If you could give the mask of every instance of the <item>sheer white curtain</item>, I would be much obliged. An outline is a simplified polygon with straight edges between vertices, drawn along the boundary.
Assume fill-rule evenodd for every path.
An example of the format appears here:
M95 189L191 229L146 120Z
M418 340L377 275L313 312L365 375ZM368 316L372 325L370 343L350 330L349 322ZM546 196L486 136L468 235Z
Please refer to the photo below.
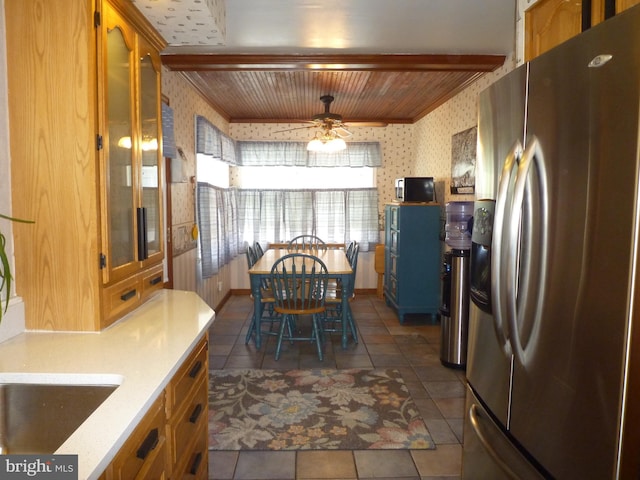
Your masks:
M238 218L236 196L233 190L219 188L204 182L198 182L197 189L197 219L200 233L199 242L203 278L208 278L218 273L220 268L231 261L238 253Z
M210 168L200 168L200 157L196 198L197 220L200 232L199 243L203 278L208 278L218 273L219 269L244 250L246 244L287 241L297 235L310 233L317 235L328 242L347 243L354 240L359 242L363 251L370 250L370 244L378 243L378 194L375 188L310 189L308 184L299 189L246 189L224 188L211 184L217 181L205 177L215 171ZM377 167L382 165L380 145L376 142L362 143L349 142L347 151L332 154L318 154L307 152L305 142L236 142L224 134L205 118L196 116L196 152L231 165L275 166L322 167L313 170L321 170L342 167Z
M251 244L256 241L263 243L272 242L283 242L300 234L315 234L327 242L346 243L354 240L359 242L363 251L369 250L371 245L379 242L378 221L378 194L375 188L367 189L317 190L236 190L237 194L239 238L240 245Z
M382 163L382 156L379 142L349 142L347 149L333 153L324 153L308 152L306 142L290 142L238 141L236 150L237 158L237 164L243 166L291 166L314 167L380 167Z

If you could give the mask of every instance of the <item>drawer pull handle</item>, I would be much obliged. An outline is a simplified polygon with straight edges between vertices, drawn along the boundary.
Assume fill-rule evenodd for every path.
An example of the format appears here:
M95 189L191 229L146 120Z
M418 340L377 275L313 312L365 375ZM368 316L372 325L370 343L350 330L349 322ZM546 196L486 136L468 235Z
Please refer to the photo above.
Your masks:
M132 298L137 294L136 289L134 289L130 291L126 293L125 293L120 297L122 301L126 301Z
M195 475L198 471L198 469L202 460L202 453L198 452L195 457L191 467L190 472L191 475Z
M154 428L155 429L151 430L136 453L137 458L144 460L151 451L157 446L159 438L158 429Z
M189 373L189 377L191 378L195 378L202 367L202 362L198 360L194 366L192 368Z
M195 424L199 417L202 411L202 404L197 404L189 418L189 422Z
M154 278L149 281L150 285L155 285L161 282L162 280L162 276L160 275Z

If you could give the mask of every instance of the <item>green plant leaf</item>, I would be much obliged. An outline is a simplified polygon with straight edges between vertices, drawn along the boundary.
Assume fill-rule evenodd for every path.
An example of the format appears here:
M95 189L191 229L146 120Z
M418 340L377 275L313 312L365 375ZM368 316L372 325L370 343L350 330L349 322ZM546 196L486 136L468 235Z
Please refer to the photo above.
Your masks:
M3 315L7 312L10 295L12 278L9 260L6 251L6 238L0 231L0 294L5 291L6 295L3 304L0 304L0 324L2 321ZM0 218L15 222L26 223L35 223L34 221L21 219L4 215L0 213ZM0 297L0 303L2 300Z
M10 266L8 258L5 251L6 240L5 236L0 232L0 292L5 291L6 288L6 297L3 305L0 306L0 324L4 314L8 308L12 276L11 275Z
M26 220L8 216L6 215L0 214L0 218L1 218L12 221L22 223L35 223L35 221L30 220Z

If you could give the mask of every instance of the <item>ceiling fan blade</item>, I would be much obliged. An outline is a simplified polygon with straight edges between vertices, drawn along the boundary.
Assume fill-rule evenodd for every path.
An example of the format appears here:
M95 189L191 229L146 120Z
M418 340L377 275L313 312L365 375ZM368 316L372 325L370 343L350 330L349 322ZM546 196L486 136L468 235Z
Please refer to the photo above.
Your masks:
M353 134L343 126L338 126L340 127L334 127L333 130L339 137L344 138L348 138L352 136Z
M388 126L388 122L376 121L356 121L352 122L346 122L349 126L358 127L384 127Z
M317 128L317 126L316 124L313 124L305 126L299 127L276 131L272 133L281 133L294 131L304 129Z

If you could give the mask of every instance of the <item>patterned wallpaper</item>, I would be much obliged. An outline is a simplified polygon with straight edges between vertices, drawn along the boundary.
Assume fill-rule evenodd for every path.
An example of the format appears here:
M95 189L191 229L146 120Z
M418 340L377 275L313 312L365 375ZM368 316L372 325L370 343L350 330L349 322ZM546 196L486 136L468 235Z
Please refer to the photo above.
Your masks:
M172 183L171 188L172 203L171 207L173 227L173 244L174 256L191 249L195 248L196 244L191 235L192 228L195 220L195 206L194 201L195 183L191 180L195 180L195 115L203 115L224 132L228 132L228 123L194 90L189 82L179 73L172 72L164 68L162 74L162 92L174 112L174 133L177 148L181 148L184 153L184 160L179 158L177 162L186 162L185 170L187 179L186 183Z
M206 280L199 278L196 242L192 239L191 232L195 220L194 209L194 183L189 180L195 178L195 115L203 115L216 126L236 140L281 140L306 141L313 137L313 128L300 128L302 124L230 124L209 105L191 86L181 74L163 69L163 92L174 112L176 146L183 149L187 182L172 184L172 210L174 288L197 291L208 304L215 308L229 289L238 282L239 271L244 272L244 264L240 262L226 267L216 276ZM502 68L482 77L453 99L413 125L392 125L382 128L361 127L352 128L353 134L350 141L378 141L381 145L383 157L383 167L378 170L376 180L380 196L380 213L384 204L394 200L394 178L405 176L433 176L436 181L437 198L442 205L451 200L472 200L472 195L451 195L449 191L451 164L451 136L476 125L477 94L513 68L514 60L510 57Z
M450 201L460 201L473 200L473 195L452 195L450 191L452 147L451 140L453 135L469 128L477 125L477 98L479 93L505 74L514 68L513 59L508 57L503 66L494 72L484 75L462 92L419 121L415 125L415 141L414 172L416 176L433 176L439 187L437 192L439 202L443 204Z
M163 0L132 0L136 5L170 45L224 45L226 34L226 10L224 0Z
M377 141L381 143L383 158L383 167L377 172L377 185L380 196L380 209L394 198L394 179L404 176L433 176L437 185L437 198L440 203L472 199L473 195L453 195L449 193L451 166L451 136L477 124L477 94L513 68L513 59L508 59L503 67L482 77L460 94L413 125L390 125L384 128L358 127L350 128L354 135L346 141ZM312 138L315 130L302 128L300 124L245 124L239 123L229 125L230 136L237 140L263 140L267 141L284 140L306 141Z
M469 195L451 195L449 191L451 167L451 136L477 124L477 97L479 93L514 67L514 58L509 58L501 68L482 77L461 93L413 125L392 124L385 128L357 127L350 128L354 135L347 141L377 141L381 144L383 156L383 167L378 171L377 180L380 196L380 207L394 199L393 187L395 178L406 176L433 176L437 184L438 201L443 204L449 201L468 200L473 198ZM228 124L190 85L180 74L166 70L163 73L163 91L174 111L176 145L184 151L187 162L187 175L192 178L195 174L195 135L194 118L196 114L203 115L224 132L237 140L257 140L274 141L278 140L307 141L314 135L314 128L302 128L301 124L243 123ZM172 184L172 211L174 227L185 227L190 232L194 219L194 207L193 182ZM177 237L175 247L186 240Z
M378 171L377 178L381 205L393 199L393 181L396 177L413 175L414 142L413 138L415 129L414 125L391 125L384 128L362 127L350 127L353 136L346 140L360 142L375 141L380 142L383 156L383 167ZM316 128L300 128L301 124L245 124L239 123L230 125L230 135L237 140L258 140L273 141L277 140L308 141L314 136ZM284 133L283 130L295 129ZM232 185L234 181L233 175L231 179Z

